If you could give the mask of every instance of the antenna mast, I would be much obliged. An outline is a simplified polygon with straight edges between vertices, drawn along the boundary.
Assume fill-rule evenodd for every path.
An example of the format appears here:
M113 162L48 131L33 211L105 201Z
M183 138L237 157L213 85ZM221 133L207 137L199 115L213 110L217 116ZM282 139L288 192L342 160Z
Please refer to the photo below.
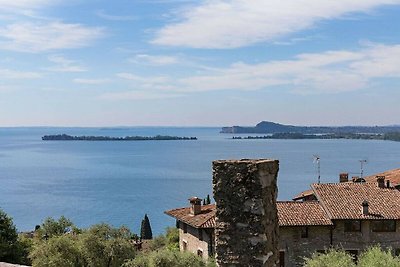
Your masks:
M362 180L363 176L364 170L363 168L365 163L367 163L367 160L363 159L364 160L359 160L360 164L360 177Z
M317 155L312 156L314 157L314 162L318 163L317 164L318 174L318 184L320 184L320 176L321 178L320 171L320 157Z

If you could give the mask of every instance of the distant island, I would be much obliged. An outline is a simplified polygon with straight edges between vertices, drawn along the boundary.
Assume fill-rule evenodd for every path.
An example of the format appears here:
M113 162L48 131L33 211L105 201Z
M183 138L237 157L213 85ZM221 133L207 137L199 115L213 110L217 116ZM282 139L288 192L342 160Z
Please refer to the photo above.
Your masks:
M121 137L99 136L73 136L65 134L59 134L57 135L46 135L42 137L42 140L47 141L147 141L180 140L197 140L197 137L186 137L170 136L158 135L149 137L147 136L131 136Z
M373 134L365 133L367 134L351 133L344 133L322 134L313 134L291 133L275 133L270 135L258 136L244 136L246 137L238 136L233 136L232 139L352 139L375 140L381 140L400 141L400 132L390 132L392 133L378 134Z
M267 121L263 121L252 127L237 126L225 127L222 128L221 133L238 134L289 134L287 133L294 134L314 135L323 134L379 134L400 133L400 125L392 126L341 126L337 127L321 126L301 126L285 125L277 123Z

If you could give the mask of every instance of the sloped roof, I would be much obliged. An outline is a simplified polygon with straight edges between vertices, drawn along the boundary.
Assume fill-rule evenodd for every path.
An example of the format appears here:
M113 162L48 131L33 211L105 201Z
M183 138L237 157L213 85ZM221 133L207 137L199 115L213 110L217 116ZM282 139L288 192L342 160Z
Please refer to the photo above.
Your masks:
M328 225L332 225L332 223L324 212L320 204L315 201L300 202L288 201L278 201L277 203L279 226L295 226ZM166 214L171 216L196 228L215 228L215 220L216 208L214 204L210 205L202 206L202 213L195 215L190 215L190 207L188 207L170 210L165 212Z
M215 219L216 209L214 204L209 204L211 205L202 205L201 208L201 213L196 215L194 215L190 214L190 207L187 207L181 208L165 211L165 215L166 214L196 228L214 228L215 226Z
M400 191L393 188L379 188L376 183L337 183L335 184L313 184L312 187L318 200L331 220L338 219L400 219ZM362 215L361 210L363 201L368 201L369 205L369 215Z
M384 172L369 176L365 177L366 181L369 182L375 182L376 180L376 176L385 176L385 180L389 180L392 185L399 185L400 183L400 169L392 169L394 170L389 170Z
M314 191L311 189L304 191L300 193L293 198L293 200L299 200L309 196L314 195Z
M333 225L332 222L324 211L319 202L315 201L296 202L294 201L278 201L277 206L279 222L279 226L306 226L329 225Z

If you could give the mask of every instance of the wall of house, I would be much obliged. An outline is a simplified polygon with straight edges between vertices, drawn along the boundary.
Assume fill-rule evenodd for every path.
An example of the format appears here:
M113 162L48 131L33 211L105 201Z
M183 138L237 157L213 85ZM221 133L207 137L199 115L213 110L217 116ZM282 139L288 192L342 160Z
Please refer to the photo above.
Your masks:
M361 228L361 232L344 232L344 221L335 221L335 227L333 231L333 246L341 247L346 250L357 250L360 252L368 247L372 245L377 244L385 248L391 247L395 251L396 249L400 249L400 221L397 221L396 226L396 232L373 232L371 228L371 221L362 221Z
M301 237L301 231L302 227L298 226L294 227L279 227L279 249L280 253L284 253L284 267L304 266L302 265L304 257L310 257L313 252L319 250L323 250L329 248L330 242L330 226L308 226L308 237L305 238Z
M187 232L185 234L184 229L184 223L179 221L179 242L180 250L184 252L184 244L186 241L186 251L193 253L198 256L198 250L202 250L202 259L208 259L213 252L209 246L212 242L211 240L213 237L209 233L213 231L208 231L205 229L201 229L195 228L189 225L186 226ZM200 237L199 230L202 231L203 241L198 238Z

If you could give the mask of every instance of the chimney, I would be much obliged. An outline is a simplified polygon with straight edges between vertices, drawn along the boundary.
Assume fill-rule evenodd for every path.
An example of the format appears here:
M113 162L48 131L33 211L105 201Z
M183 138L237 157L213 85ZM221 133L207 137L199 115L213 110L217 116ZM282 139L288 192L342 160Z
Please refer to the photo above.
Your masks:
M368 215L369 213L369 205L368 201L364 200L362 203L362 215Z
M376 178L378 185L379 188L385 188L385 176L376 176Z
M339 178L339 182L341 183L348 182L349 174L347 173L340 173Z
M386 180L386 187L389 188L391 187L390 182L390 180Z
M197 215L201 213L201 205L202 199L201 199L197 197L193 197L189 199L191 205L190 210L190 214L193 215Z

